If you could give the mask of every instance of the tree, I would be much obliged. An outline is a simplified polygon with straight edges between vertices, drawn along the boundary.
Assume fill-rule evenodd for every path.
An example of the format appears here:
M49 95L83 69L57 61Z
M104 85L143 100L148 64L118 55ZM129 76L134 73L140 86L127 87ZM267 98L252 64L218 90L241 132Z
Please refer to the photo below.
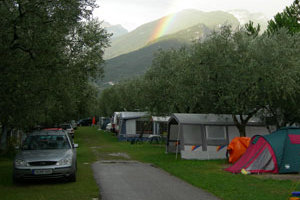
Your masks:
M103 53L103 49L107 46L109 35L100 27L100 23L89 18L93 9L96 7L95 0L57 1L47 1L41 0L21 1L5 0L0 2L0 11L1 17L0 30L0 69L2 73L0 75L0 83L2 87L0 89L0 121L5 134L6 130L13 128L28 129L38 124L49 124L66 120L74 119L81 106L86 101L85 97L92 96L86 92L94 93L89 83L92 77L103 73L101 66ZM2 141L1 148L5 142Z
M261 37L257 40L255 45L260 47L253 50L252 56L254 57L257 63L257 73L261 78L258 89L261 97L262 97L260 101L262 102L266 111L265 115L274 119L278 127L290 125L296 122L300 123L299 112L300 107L297 102L299 101L299 90L300 84L299 79L300 67L300 58L299 60L300 46L299 33L292 34L286 29L281 29L270 36L266 34Z
M290 6L285 8L283 12L275 14L274 19L273 19L268 22L267 32L270 34L277 32L279 29L284 28L288 29L289 33L292 34L293 34L300 31L300 5L299 0L294 0L293 4Z
M259 33L261 29L260 24L257 24L257 27L255 27L253 22L250 20L249 22L245 24L245 29L247 32L247 34L255 37L258 36Z
M230 27L225 26L218 32L213 33L205 42L194 44L193 56L194 62L198 69L199 76L201 77L199 84L202 89L203 97L203 102L199 102L199 104L205 102L206 108L203 112L207 113L232 114L235 123L240 132L241 136L245 136L245 127L248 122L256 113L260 108L259 99L256 92L258 78L255 72L256 65L253 65L251 54L252 49L256 48L252 44L257 36L256 34L251 34L243 29L233 32Z
M210 39L200 44L196 45L197 50L195 54L195 59L199 58L199 63L204 82L202 83L205 95L213 105L210 109L216 113L231 113L242 136L245 136L245 126L251 118L264 110L269 110L268 114L261 117L268 117L272 116L276 118L278 128L284 126L300 121L298 117L299 107L296 103L299 97L299 58L299 32L291 36L288 31L281 29L275 34L271 36L264 34L261 36L250 34L246 31L242 30L236 32L232 32L226 28L219 33L212 35ZM236 115L240 116L237 119Z

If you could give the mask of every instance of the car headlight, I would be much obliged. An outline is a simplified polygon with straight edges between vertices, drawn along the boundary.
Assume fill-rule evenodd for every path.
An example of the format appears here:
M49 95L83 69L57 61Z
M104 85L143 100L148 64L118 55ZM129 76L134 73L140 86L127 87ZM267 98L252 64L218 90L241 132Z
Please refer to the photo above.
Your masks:
M72 158L71 157L67 157L69 158L65 158L60 160L56 163L57 166L66 165L71 165L72 163Z
M15 162L15 166L18 167L25 167L30 166L27 162L21 159L16 159Z

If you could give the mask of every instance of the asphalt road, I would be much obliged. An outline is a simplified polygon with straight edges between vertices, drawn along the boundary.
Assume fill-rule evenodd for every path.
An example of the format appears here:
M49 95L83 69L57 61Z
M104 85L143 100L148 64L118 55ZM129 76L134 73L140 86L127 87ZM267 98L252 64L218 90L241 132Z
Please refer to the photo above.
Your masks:
M100 161L93 164L94 176L100 188L100 193L102 200L186 200L190 199L205 200L220 200L211 194L193 186L169 174L164 171L147 164L131 161Z

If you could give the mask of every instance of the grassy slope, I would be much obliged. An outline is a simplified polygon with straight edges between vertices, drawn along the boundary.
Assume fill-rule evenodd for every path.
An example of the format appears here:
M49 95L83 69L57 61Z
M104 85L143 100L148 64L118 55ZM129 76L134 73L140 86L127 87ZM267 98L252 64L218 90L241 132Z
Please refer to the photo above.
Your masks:
M223 170L226 161L222 160L214 161L208 161L176 160L174 154L165 154L165 149L164 145L137 144L132 145L125 142L118 142L117 139L107 132L99 131L93 128L82 127L76 133L76 143L79 143L78 156L78 181L75 183L47 183L41 184L33 183L18 185L13 185L11 178L11 159L0 158L0 200L11 199L33 200L60 199L91 199L98 196L98 189L92 175L91 162L101 159L125 159L121 157L110 156L110 153L124 152L131 156L132 159L153 164L182 179L198 187L200 187L214 194L224 200L278 200L287 199L291 191L300 190L300 185L298 182L274 180L270 179L262 179L251 176L239 175L233 175Z

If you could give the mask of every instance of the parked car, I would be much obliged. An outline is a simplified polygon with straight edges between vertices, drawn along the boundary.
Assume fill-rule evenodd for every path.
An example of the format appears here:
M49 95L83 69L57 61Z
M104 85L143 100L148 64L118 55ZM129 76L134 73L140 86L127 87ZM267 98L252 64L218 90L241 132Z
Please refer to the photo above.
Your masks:
M99 126L102 130L106 130L107 123L108 124L109 124L111 119L108 117L100 117Z
M77 124L75 120L71 120L71 124L74 130L78 129L77 128Z
M71 139L68 133L62 130L41 130L28 134L24 142L20 151L16 156L14 160L13 167L13 178L14 182L31 179L41 179L64 178L75 183L76 179L77 164L76 152L77 144L73 144Z
M91 126L92 123L92 119L88 118L86 119L82 119L77 122L77 126Z
M109 122L106 126L106 130L108 131L112 131L112 124L110 123Z
M51 131L59 131L64 129L61 128L45 128L42 130Z
M61 124L60 127L64 130L65 130L70 134L73 139L74 137L74 133L75 133L74 129L71 124L66 124L68 123L64 124Z

